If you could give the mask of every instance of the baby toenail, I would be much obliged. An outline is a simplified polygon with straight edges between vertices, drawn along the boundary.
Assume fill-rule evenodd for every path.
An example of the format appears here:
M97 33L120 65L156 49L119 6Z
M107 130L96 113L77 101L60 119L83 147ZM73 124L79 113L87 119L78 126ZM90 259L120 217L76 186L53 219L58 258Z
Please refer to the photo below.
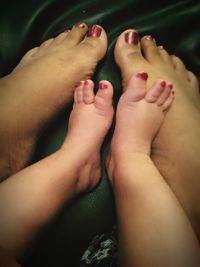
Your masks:
M79 28L85 28L85 24L82 22L78 22L78 24L77 22L75 26Z
M124 36L125 42L129 44L133 44L137 45L139 41L139 36L137 32L129 31L130 32L126 32Z
M84 86L87 86L89 83L86 79L84 82Z
M100 37L102 30L98 25L94 25L88 29L87 34L88 37Z
M107 89L108 87L108 85L102 82L100 82L99 85L99 89Z
M166 82L165 81L161 81L160 83L161 87L165 88L164 87L166 86Z
M145 72L140 72L136 74L137 79L138 78L146 81L148 78L148 74Z

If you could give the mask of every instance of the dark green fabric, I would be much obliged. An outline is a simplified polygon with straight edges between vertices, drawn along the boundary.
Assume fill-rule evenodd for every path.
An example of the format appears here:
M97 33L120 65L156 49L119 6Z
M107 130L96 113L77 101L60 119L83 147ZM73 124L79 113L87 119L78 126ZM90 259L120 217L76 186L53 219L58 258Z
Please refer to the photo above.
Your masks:
M199 76L200 54L200 4L196 1L168 1L118 0L107 1L103 0L86 1L70 0L25 0L7 1L3 0L0 5L0 72L2 76L10 72L26 51L47 39L55 36L64 30L69 28L78 21L84 21L90 25L94 23L100 24L104 27L108 34L109 43L108 52L105 58L98 67L93 79L96 83L101 79L109 79L115 87L114 104L115 106L121 93L121 77L113 59L113 50L117 36L124 30L128 28L134 28L138 30L141 36L152 34L159 44L163 45L171 54L175 54L183 59L188 68ZM75 267L79 266L80 257L94 235L109 231L115 221L114 204L111 190L108 182L104 165L105 156L112 133L112 129L104 142L102 153L102 180L98 187L89 194L81 196L75 201L62 209L53 222L45 228L23 256L22 260L25 266L36 266ZM39 141L37 148L33 157L33 161L39 160L57 149L61 143L66 133L66 116L70 111L70 104L45 132Z

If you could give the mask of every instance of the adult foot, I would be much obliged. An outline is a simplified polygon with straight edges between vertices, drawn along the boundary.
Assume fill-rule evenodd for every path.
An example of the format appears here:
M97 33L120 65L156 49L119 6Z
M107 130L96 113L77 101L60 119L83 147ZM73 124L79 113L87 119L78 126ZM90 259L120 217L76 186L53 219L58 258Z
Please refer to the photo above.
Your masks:
M133 74L128 84L125 91L120 98L117 108L116 119L116 124L114 134L112 139L110 153L108 157L107 164L108 173L112 183L114 182L115 172L121 172L118 168L125 160L128 165L127 159L131 159L131 156L138 155L150 155L151 144L161 125L165 116L166 112L171 105L174 98L173 92L171 89L171 85L162 80L156 81L154 85L147 91L147 87L146 87L148 75L144 71ZM133 164L129 161L131 165Z
M149 74L147 86L149 88L153 82L159 79L165 80L173 84L176 97L173 105L166 116L166 118L158 134L153 142L151 156L154 162L164 178L173 190L189 217L200 238L200 207L199 203L200 189L200 162L199 160L200 146L199 138L200 134L200 106L198 84L197 78L189 71L185 67L183 63L178 57L169 55L163 47L157 47L154 39L150 36L144 36L140 42L137 32L130 29L120 35L116 44L115 51L115 59L121 70L125 91L127 82L130 78L132 73L138 71L143 70Z
M74 95L74 103L72 112L70 116L68 132L66 139L63 144L62 150L66 150L67 154L70 149L76 152L76 158L79 158L79 170L77 170L78 175L76 185L77 192L92 189L98 182L101 175L100 162L100 150L105 136L111 125L114 113L112 105L113 90L112 86L109 82L104 80L99 83L99 88L96 95L94 95L94 83L90 80L80 81L80 85L76 89Z
M73 90L80 80L86 79L91 76L98 62L105 54L107 47L107 38L104 30L99 25L93 25L89 30L85 23L78 23L69 31L63 32L55 38L50 39L41 44L41 46L32 49L24 56L19 64L11 74L0 80L0 121L1 125L0 134L0 144L1 148L0 157L0 179L3 179L19 170L26 164L33 149L38 135L45 123L63 107L73 94Z

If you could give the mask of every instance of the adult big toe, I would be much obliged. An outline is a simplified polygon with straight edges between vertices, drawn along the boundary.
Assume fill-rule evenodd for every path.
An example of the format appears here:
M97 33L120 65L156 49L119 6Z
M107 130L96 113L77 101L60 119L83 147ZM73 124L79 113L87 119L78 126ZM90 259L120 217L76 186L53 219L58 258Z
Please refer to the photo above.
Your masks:
M90 70L93 72L95 67L99 60L101 60L104 56L106 52L107 48L107 36L105 30L99 25L94 25L88 28L86 24L84 23L77 23L72 29L62 41L61 41L63 49L72 49L75 53L74 55L72 51L72 56L76 57L77 55L79 58L79 62L76 62L78 69L79 65L83 67L83 71L88 68L88 64L93 64L92 68L94 69ZM83 79L89 77L84 77Z
M134 72L139 72L145 68L146 71L146 64L149 64L148 63L142 55L139 36L136 30L130 29L129 29L125 31L119 36L114 50L115 60L121 71L123 80L123 87L125 88L133 73Z

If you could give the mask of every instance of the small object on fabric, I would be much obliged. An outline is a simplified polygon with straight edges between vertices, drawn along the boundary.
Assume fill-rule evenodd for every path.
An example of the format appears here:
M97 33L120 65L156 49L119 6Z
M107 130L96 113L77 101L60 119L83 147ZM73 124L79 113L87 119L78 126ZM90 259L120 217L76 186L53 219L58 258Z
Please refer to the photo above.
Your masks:
M117 251L117 230L116 225L114 225L110 234L106 234L96 235L90 243L88 247L84 253L80 261L80 267L115 267L116 265Z

